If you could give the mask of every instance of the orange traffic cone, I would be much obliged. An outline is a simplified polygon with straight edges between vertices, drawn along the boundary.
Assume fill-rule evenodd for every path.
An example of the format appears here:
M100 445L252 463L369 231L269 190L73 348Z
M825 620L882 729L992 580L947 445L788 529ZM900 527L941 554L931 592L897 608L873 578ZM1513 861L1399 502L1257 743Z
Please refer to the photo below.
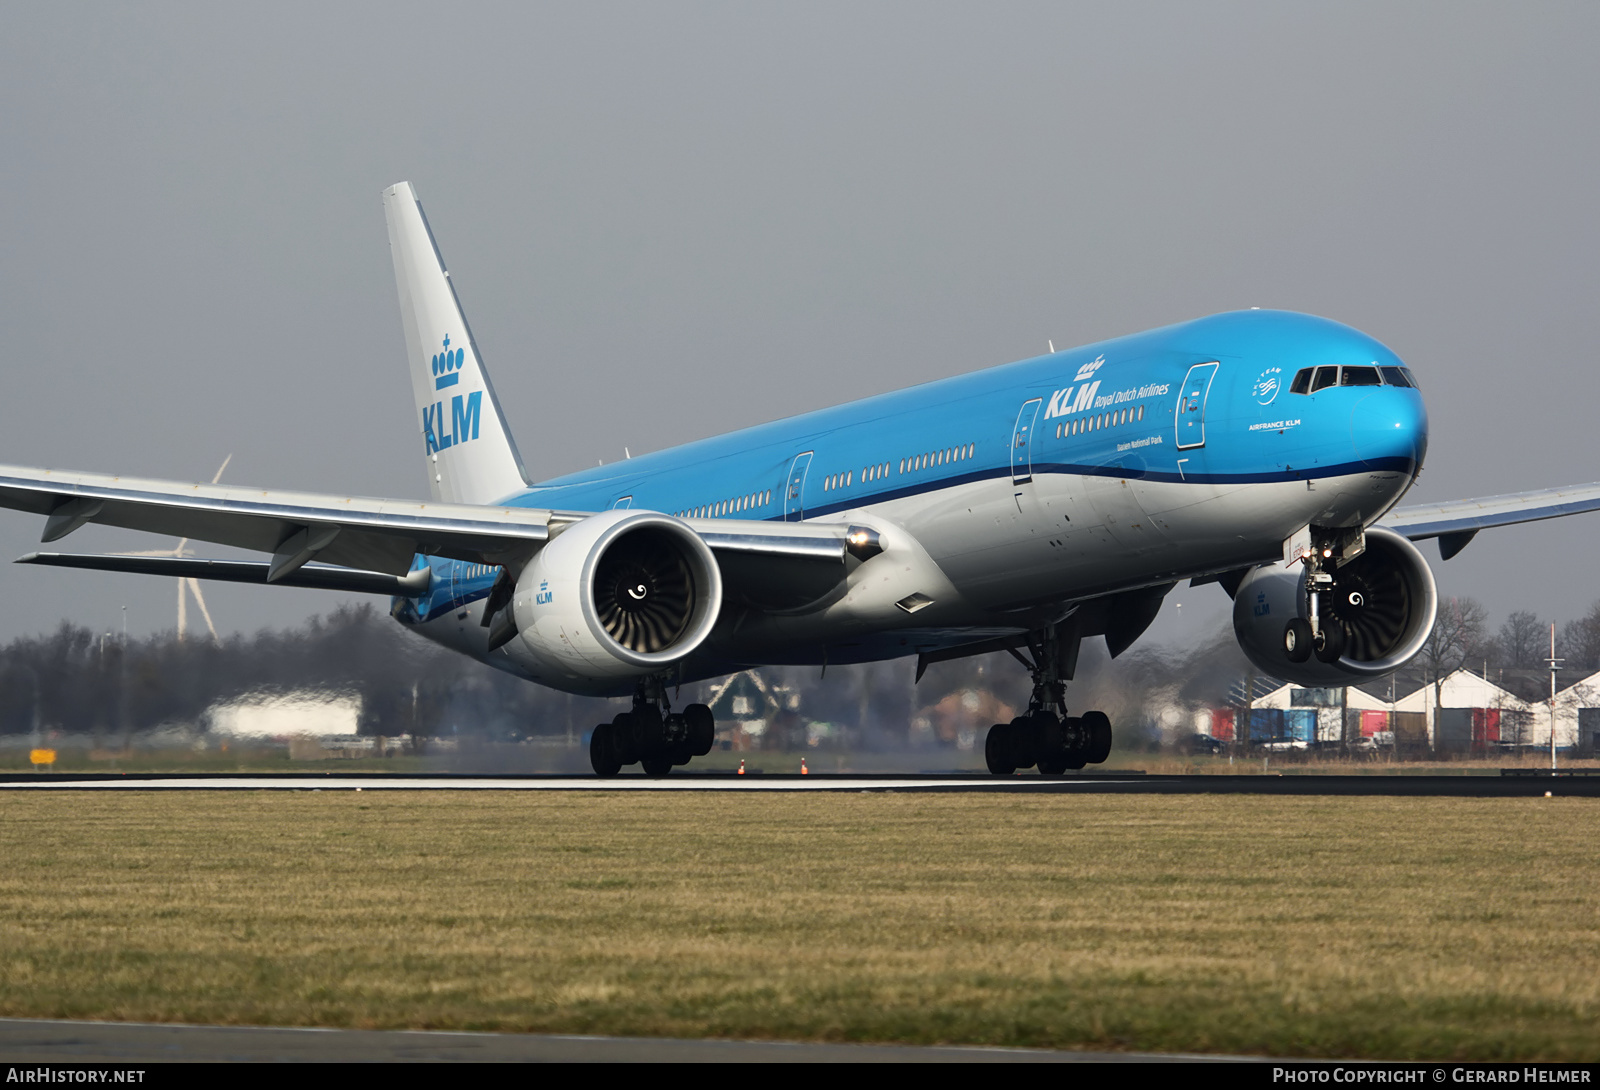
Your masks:
M800 764L800 775L804 776L809 774L809 772L804 758L802 758Z
M745 760L741 759L739 767L736 774L742 776L746 774L745 764Z

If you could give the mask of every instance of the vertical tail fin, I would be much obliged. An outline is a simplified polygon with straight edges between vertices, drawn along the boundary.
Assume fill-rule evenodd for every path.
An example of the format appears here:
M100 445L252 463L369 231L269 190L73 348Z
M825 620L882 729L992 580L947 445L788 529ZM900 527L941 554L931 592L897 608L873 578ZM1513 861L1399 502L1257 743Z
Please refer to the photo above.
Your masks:
M526 486L528 479L442 258L411 184L403 181L385 190L384 202L415 399L420 418L418 440L426 453L430 493L440 501L491 505Z

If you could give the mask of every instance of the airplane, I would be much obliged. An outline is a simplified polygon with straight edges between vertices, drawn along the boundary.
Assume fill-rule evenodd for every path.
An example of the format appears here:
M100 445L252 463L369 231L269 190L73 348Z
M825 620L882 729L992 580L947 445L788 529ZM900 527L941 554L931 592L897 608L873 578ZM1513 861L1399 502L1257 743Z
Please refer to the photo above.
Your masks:
M389 594L393 619L427 639L535 683L586 696L632 697L631 709L591 732L590 763L601 777L633 764L658 777L711 750L716 724L704 703L672 709L678 686L761 665L837 665L916 657L916 678L933 662L1008 651L1031 672L1026 712L986 732L985 764L999 776L1032 767L1051 775L1106 760L1114 733L1104 712L1070 713L1066 697L1084 638L1102 637L1114 657L1142 636L1177 582L1218 583L1232 598L1235 636L1262 672L1309 686L1339 686L1393 673L1423 649L1437 614L1436 581L1415 542L1436 537L1447 560L1483 529L1600 509L1600 484L1398 508L1424 464L1429 424L1418 377L1385 345L1347 325L1302 313L1253 309L1224 313L911 387L533 483L525 468L414 187L399 182L383 194L430 500L376 499L0 466L0 506L45 516L44 544L94 522L267 553L268 561L35 552L20 563Z

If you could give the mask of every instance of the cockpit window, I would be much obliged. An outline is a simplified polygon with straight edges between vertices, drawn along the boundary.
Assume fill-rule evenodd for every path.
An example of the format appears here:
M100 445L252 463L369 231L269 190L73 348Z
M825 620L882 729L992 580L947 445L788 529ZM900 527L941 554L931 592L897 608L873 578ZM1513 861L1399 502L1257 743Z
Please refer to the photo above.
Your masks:
M1371 365L1367 366L1325 366L1299 369L1290 384L1290 393L1306 394L1335 386L1376 386L1385 384L1401 388L1420 388L1413 374L1405 367Z

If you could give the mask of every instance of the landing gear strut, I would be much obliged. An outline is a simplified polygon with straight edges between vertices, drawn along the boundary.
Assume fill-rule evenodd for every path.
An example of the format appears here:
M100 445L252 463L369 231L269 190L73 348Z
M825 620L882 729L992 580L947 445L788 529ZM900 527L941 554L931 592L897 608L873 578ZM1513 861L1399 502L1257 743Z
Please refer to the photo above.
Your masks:
M1344 623L1332 610L1323 608L1329 603L1337 600L1334 570L1364 550L1364 539L1359 529L1334 536L1324 532L1300 550L1298 558L1304 566L1308 618L1292 618L1285 625L1283 647L1286 658L1293 663L1304 663L1314 654L1320 663L1338 663L1348 646L1348 634ZM1358 607L1362 604L1360 592L1352 592L1348 603Z
M1030 671L1034 689L1026 713L1007 724L996 724L989 729L985 742L985 760L991 774L1006 775L1035 765L1043 775L1056 775L1107 759L1112 745L1112 729L1106 714L1092 710L1077 718L1066 715L1065 684L1074 673L1080 637L1060 624L1029 635L1031 659L1014 649L1009 652Z
M603 777L615 776L625 765L638 763L647 776L665 776L674 767L686 764L694 757L709 753L714 741L715 725L711 710L704 704L690 704L680 713L671 712L665 684L654 678L643 681L633 699L633 709L617 715L612 722L599 724L592 733L590 747L591 765L596 774Z

